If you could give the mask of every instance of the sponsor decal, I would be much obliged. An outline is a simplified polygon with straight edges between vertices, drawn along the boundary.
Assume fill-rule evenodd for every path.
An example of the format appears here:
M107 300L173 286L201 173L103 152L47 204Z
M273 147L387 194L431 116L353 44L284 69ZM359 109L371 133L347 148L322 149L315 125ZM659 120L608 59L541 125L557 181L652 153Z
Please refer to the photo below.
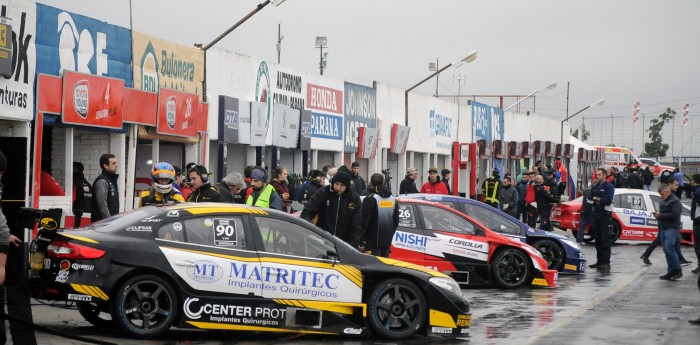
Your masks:
M167 213L167 217L179 217L179 211L175 210L174 211L170 211Z
M541 278L534 278L532 282L532 285L544 286L548 286L547 282L545 279Z
M323 114L314 112L312 115L312 137L336 140L342 140L343 126L342 121L342 117L333 115Z
M658 221L657 219L647 218L646 221L646 225L651 226L658 226Z
M223 275L223 268L216 263L211 261L201 260L202 261L197 261L190 265L187 269L187 273L189 277L196 281L206 283L210 283L215 282L221 279Z
M142 231L146 232L148 231L152 231L152 227L149 225L143 226L145 225L140 225L136 226L130 226L126 227L125 231L130 231L138 232Z
M626 230L622 230L622 234L626 236L643 237L645 232L642 230L632 230L624 229Z
M44 229L49 230L54 230L58 228L58 224L54 219L50 218L45 218L41 219L41 225Z
M396 231L392 243L395 247L409 250L425 252L427 245L427 237L425 236L403 232L401 231Z
M166 111L166 122L168 126L171 130L175 129L175 124L177 115L177 111L176 96L175 97L174 95L167 98L165 103Z
M162 220L163 219L155 218L159 216L157 215L154 215L147 217L143 219L142 218L142 222L146 223L155 222L161 222Z
M71 266L72 269L77 270L91 271L94 270L94 265L83 264L73 263Z
M577 266L576 265L566 264L565 263L564 269L567 270L571 270L575 271L577 270Z
M380 201L380 208L394 208L394 202L392 201Z
M78 294L68 294L67 297L68 300L79 301L84 301L88 302L92 301L92 296L88 295Z
M437 327L432 327L432 333L447 334L451 334L453 330L451 328Z
M213 225L214 237L214 244L217 246L235 246L237 243L237 233L235 225L235 221L228 219L214 219Z
M309 99L308 108L340 114L343 114L343 91L329 88L313 84L307 83L307 101Z
M73 97L74 107L76 112L81 118L85 119L87 118L89 102L89 84L88 80L80 80L74 84L73 89Z
M62 270L67 270L69 269L71 265L69 261L67 260L62 260L59 264L59 268Z
M152 43L149 41L144 51L141 61L141 89L145 91L154 92L158 92L160 83L158 71L159 69L159 64L155 54L155 50Z
M458 315L456 325L459 327L469 327L471 322L471 315ZM462 333L465 333L464 330L462 330Z
M263 290L278 291L285 293L308 296L315 298L318 297L337 298L338 294L334 290L338 289L338 283L341 276L335 271L308 271L301 268L286 268L270 266L260 266L243 262L230 262L229 279L229 286L234 286L240 288L262 288Z
M623 214L628 215L636 216L647 217L648 218L653 217L653 212L641 210L627 209L623 209Z
M214 223L212 219L208 219L208 218L204 220L204 225L208 227L214 226L213 225Z
M348 334L358 335L362 333L362 329L358 328L345 328L343 331L343 333Z
M433 138L439 136L449 138L451 138L452 118L448 116L442 115L437 113L435 109L431 109L429 113L429 137Z
M484 247L484 243L462 239L452 238L450 239L449 239L448 243L458 245L463 247L470 248L478 250L481 249L482 251Z
M173 225L173 229L176 231L181 231L183 228L181 223L179 222L175 222Z
M641 217L637 217L631 216L630 219L630 224L643 225L646 223L646 219Z
M66 283L69 275L69 271L67 270L60 270L57 275L55 279L55 282L60 283Z
M201 303L199 298L187 298L183 305L183 310L187 318L195 320L205 318L205 320L215 322L243 324L249 324L263 326L279 326L286 317L286 309L272 308L268 307L224 304L212 303Z

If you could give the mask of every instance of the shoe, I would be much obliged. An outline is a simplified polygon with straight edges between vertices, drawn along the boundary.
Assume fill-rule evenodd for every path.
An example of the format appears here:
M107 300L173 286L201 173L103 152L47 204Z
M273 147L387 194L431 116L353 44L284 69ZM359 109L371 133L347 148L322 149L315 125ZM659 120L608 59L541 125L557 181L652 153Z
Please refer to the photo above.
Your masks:
M604 271L609 272L611 268L612 267L608 264L600 264L602 265L598 265L597 269L600 271Z
M692 264L692 261L685 260L681 260L680 263L680 264L685 265Z
M688 320L689 323L695 325L700 325L700 316L698 319L692 320Z
M670 275L669 280L676 280L682 277L683 277L682 271L675 271Z
M691 271L693 272L691 273L696 274L700 273L700 266L695 269Z
M639 257L641 258L639 259L642 259L644 264L647 265L652 265L652 263L649 259L649 258L644 255L643 255Z
M589 268L593 268L596 269L600 266L602 265L598 263L594 263L596 264L589 265Z
M667 275L660 276L659 279L664 280L670 280L671 274L665 274Z

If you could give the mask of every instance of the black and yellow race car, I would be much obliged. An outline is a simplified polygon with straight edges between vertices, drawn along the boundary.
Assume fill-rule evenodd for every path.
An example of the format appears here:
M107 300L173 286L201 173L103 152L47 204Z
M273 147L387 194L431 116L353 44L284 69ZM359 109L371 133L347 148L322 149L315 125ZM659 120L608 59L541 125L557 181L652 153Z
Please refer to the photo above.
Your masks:
M145 207L126 212L76 230L55 230L55 222L41 220L42 227L32 246L31 255L33 296L41 299L75 301L82 316L95 325L113 322L134 338L153 338L162 335L171 327L217 330L308 333L317 334L373 335L388 339L404 339L416 335L467 336L471 320L469 303L463 297L459 286L452 278L426 268L395 260L375 257L361 253L337 238L307 222L279 211L227 204L181 204L173 207ZM111 313L111 322L99 316L104 312Z

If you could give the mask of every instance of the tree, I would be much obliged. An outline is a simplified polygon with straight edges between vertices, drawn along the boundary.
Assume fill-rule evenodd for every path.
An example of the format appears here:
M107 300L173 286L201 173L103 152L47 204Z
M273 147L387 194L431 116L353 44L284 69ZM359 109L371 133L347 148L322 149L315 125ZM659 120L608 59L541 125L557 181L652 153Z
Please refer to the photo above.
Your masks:
M643 156L648 157L665 157L666 153L669 148L669 145L664 143L661 134L664 125L674 118L676 114L676 111L669 107L668 107L664 113L660 114L658 119L652 119L650 122L651 124L647 130L649 133L650 142L645 144L645 151Z
M575 130L571 132L571 135L583 141L589 140L588 139L590 135L590 132L586 130L585 125L586 124L582 124L581 128L582 130L582 138L579 138L579 130L578 128Z

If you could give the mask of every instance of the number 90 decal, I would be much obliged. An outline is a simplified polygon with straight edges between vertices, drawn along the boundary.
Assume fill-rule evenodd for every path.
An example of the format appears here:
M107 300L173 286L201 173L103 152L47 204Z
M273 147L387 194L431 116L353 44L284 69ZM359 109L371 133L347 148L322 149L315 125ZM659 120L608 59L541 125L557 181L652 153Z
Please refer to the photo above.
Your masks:
M237 243L236 229L235 222L229 219L214 219L213 226L212 226L214 233L214 242L216 246L235 246Z

